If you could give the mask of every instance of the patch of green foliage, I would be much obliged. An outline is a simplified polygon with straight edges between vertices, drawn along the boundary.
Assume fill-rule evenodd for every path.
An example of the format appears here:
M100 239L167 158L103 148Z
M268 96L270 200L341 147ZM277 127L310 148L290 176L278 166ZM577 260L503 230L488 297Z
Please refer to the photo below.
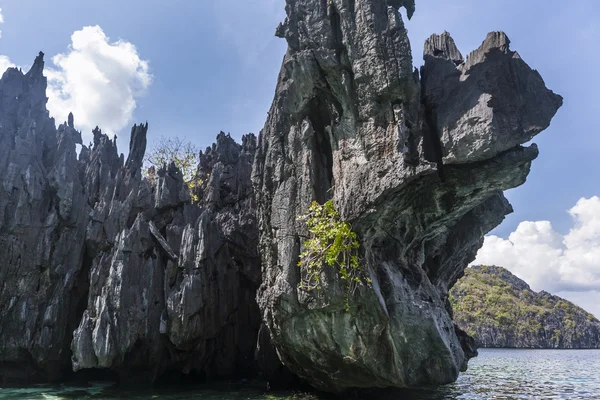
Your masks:
M177 137L161 137L146 155L144 160L147 167L144 171L145 176L152 184L156 179L156 171L159 169L172 163L179 169L182 174L184 181L190 190L191 199L193 203L199 203L200 199L195 189L203 185L204 181L198 177L196 172L199 162L199 149L189 141L184 141Z
M298 265L302 270L302 278L298 288L309 292L322 289L322 281L325 267L334 268L346 285L345 302L346 310L349 310L349 297L353 295L359 286L363 284L370 284L372 280L368 279L359 259L359 252L360 244L357 236L348 222L342 220L331 200L322 205L313 202L306 213L297 219L306 222L309 233L309 237L303 244Z

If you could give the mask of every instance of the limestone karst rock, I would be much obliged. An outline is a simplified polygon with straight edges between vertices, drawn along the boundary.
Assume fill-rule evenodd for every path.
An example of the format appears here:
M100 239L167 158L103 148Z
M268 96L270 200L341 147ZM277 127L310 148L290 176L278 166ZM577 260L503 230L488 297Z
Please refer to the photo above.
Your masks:
M57 129L46 108L46 79L43 75L43 53L39 54L29 72L25 75L16 68L7 69L0 81L0 326L0 379L28 379L42 376L52 379L57 378L70 356L68 349L74 322L70 317L80 307L78 294L82 289L85 227L88 216L87 205L77 168L76 143L81 143L80 133L65 124Z
M73 340L73 366L75 370L90 368L109 368L119 373L122 381L153 381L167 370L199 373L211 377L231 376L252 367L260 320L254 296L260 281L259 259L250 172L255 149L255 137L246 136L242 147L225 134L218 135L216 145L201 156L202 166L209 174L196 190L200 204L191 204L190 195L181 173L172 165L159 170L153 187L139 175L145 148L147 126L132 129L129 158L125 164L113 169L113 178L99 179L100 192L91 196L99 199L92 210L86 238L90 280L87 306ZM111 155L115 161L116 153L102 150L103 145L113 146L104 135L91 154ZM86 173L96 174L99 165L110 165L109 159L90 162Z
M501 191L523 184L538 150L535 145L520 147L548 125L563 100L546 88L542 79L510 47L505 34L493 32L465 62L448 33L432 36L425 45L425 63L420 74L414 70L407 33L398 6L406 6L410 17L415 3L378 0L286 0L286 20L276 31L289 42L269 116L262 132L253 173L260 222L263 280L257 299L281 361L295 373L323 390L338 392L353 388L440 384L453 381L474 352L473 341L453 325L447 293L481 246L483 235L498 225L512 209ZM323 273L321 291L307 292L298 288L302 272L297 263L307 228L299 218L314 200L322 203L332 198L343 218L352 223L361 240L362 264L374 283L362 286L350 299L351 311L345 312L345 284L332 269Z
M424 54L425 64L422 70L423 103L426 109L436 112L436 120L431 123L439 135L445 163L462 164L485 160L530 140L537 134L548 127L551 119L562 103L561 98L545 88L543 80L537 71L530 69L517 52L511 51L509 38L502 32L490 32L480 47L467 56L465 62L450 35L446 32L441 35L433 35L426 41Z
M91 148L83 146L77 159L76 144L81 144L81 134L74 129L74 115L57 130L46 109L46 80L43 75L43 53L26 75L15 69L9 69L0 81L0 255L0 313L0 381L41 381L62 379L72 370L101 369L115 371L123 382L151 382L166 372L176 371L209 377L248 376L255 372L259 328L262 320L254 297L261 280L255 205L250 177L257 139L252 135L244 136L242 146L221 132L215 144L201 155L200 184L194 189L198 202L194 205L181 173L172 165L160 169L154 182L142 178L141 170L146 146L147 124L132 127L128 160L117 152L116 143L96 127ZM265 367L280 369L279 361L271 358Z
M425 44L425 64L420 73L413 68L410 45L399 7L406 7L409 18L416 8L413 0L286 0L287 19L276 31L289 42L269 118L258 140L250 134L238 145L225 133L200 158L197 177L201 182L190 192L174 164L160 169L152 181L141 176L148 124L132 127L128 160L117 152L116 143L96 127L92 146L75 150L81 139L73 114L57 129L47 110L42 53L27 74L9 68L0 83L0 380L57 380L74 370L112 370L125 382L151 382L168 372L195 373L208 378L279 374L287 368L317 388L334 392L367 387L398 387L452 382L476 352L473 339L453 324L448 292L482 244L482 236L500 223L511 208L502 191L523 184L537 153L536 145L520 146L547 127L562 102L509 46L507 36L500 32L489 34L481 47L464 60L449 34L433 35ZM299 218L314 200L322 203L330 199L359 236L361 265L373 281L349 297L350 312L346 310L346 286L334 270L325 270L322 290L308 293L298 288L302 272L297 263L307 229Z

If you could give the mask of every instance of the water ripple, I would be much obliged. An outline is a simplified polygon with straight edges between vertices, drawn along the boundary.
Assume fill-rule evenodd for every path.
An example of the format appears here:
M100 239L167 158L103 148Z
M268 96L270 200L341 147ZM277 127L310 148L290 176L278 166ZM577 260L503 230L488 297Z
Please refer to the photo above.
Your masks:
M403 390L378 398L378 400L456 400L460 399L473 400L504 399L600 399L600 350L481 350L478 358L471 360L469 370L460 376L456 383L435 389ZM0 400L44 400L77 399L113 400L126 398L130 399L177 400L189 399L214 400L321 400L329 397L300 393L261 393L251 388L232 391L201 388L188 388L176 391L152 391L138 392L118 390L104 384L93 384L85 387L53 386L35 386L24 388L0 388Z

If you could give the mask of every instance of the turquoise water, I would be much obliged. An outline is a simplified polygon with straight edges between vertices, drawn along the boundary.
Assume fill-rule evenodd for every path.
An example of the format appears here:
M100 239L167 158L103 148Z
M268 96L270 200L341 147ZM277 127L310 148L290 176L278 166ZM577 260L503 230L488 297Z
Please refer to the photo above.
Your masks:
M409 391L403 391L385 396L386 400L412 399L416 400L493 399L600 399L600 350L499 350L481 350L478 358L471 360L469 371L463 374L456 383L437 389L424 389ZM25 388L12 388L0 389L0 399L47 400L70 399L92 399L103 400L132 399L181 400L186 399L219 400L321 400L331 397L307 393L277 392L264 393L256 389L222 386L218 389L205 387L187 387L179 390L127 391L112 387L110 384L93 383L86 387L52 386L37 386Z

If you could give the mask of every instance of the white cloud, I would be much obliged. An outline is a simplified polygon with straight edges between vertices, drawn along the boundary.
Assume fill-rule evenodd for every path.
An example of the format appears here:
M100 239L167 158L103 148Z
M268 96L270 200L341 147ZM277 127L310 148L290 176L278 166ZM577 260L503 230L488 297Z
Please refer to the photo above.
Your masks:
M582 295L572 295L572 293L587 293L598 307L590 312L600 313L600 197L595 196L590 198L581 198L574 207L568 210L573 219L574 225L566 235L561 235L555 231L549 221L522 222L514 232L510 234L508 240L495 236L486 236L484 244L473 264L498 265L506 268L530 284L534 290L544 290L555 293L571 293L571 298L583 299Z
M2 13L2 9L0 7L0 24L4 23L4 18ZM0 40L2 36L2 31L0 29Z
M105 131L115 133L132 123L133 113L137 106L136 99L144 93L151 83L152 79L147 61L141 59L135 46L128 42L121 40L112 43L99 26L87 26L71 35L72 42L67 52L55 56L51 59L57 68L46 68L48 80L48 108L59 124L67 119L69 112L74 114L76 127L83 130L84 139L91 137L91 130L97 125Z
M11 67L15 67L15 66L7 56L1 55L0 56L0 78L6 70Z

